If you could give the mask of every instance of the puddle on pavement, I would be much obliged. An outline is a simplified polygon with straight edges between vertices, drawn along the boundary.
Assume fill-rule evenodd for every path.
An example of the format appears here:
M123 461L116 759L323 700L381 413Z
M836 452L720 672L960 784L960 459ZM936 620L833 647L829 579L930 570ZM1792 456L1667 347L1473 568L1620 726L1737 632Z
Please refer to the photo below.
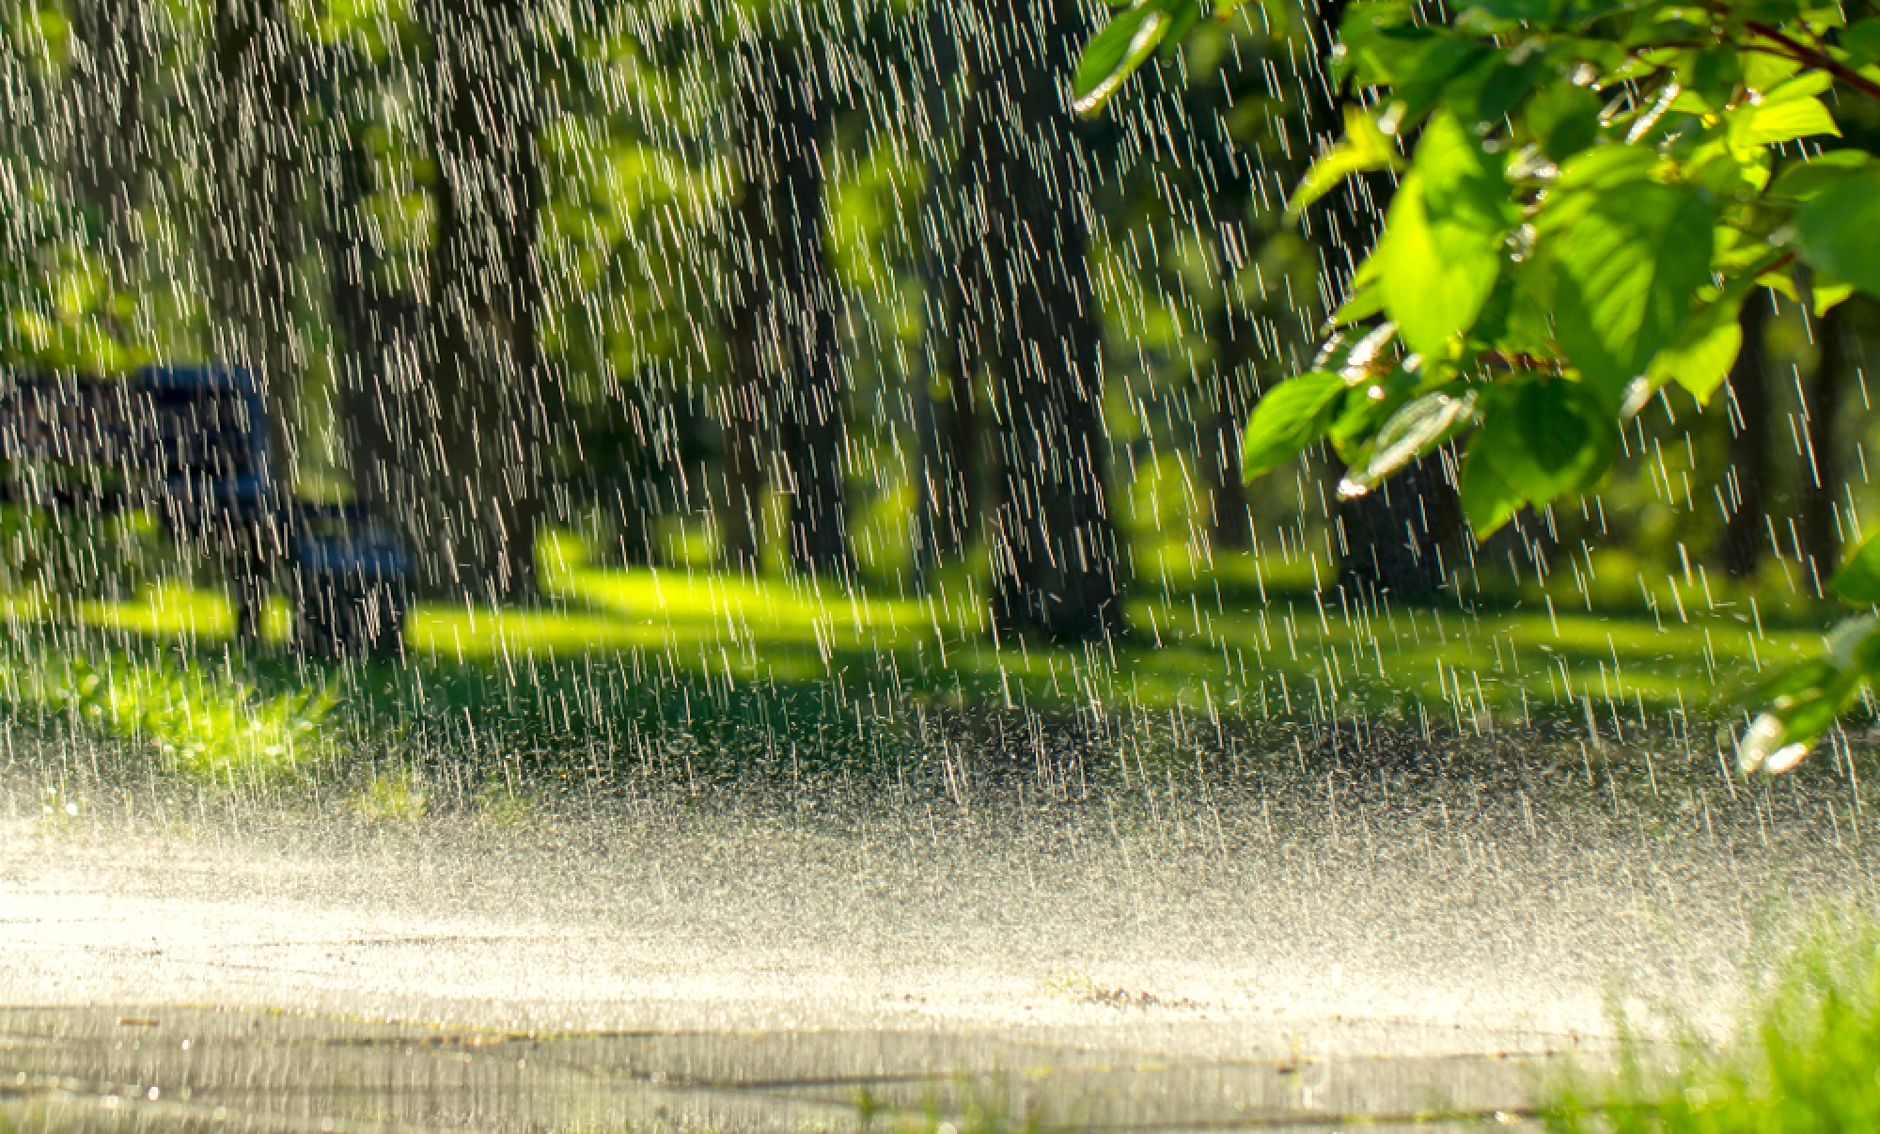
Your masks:
M321 1017L170 1008L148 1014L101 1008L0 1010L0 1110L17 1131L403 1131L854 1130L870 1124L876 1130L932 1129L970 1113L1001 1115L1013 1130L1034 1116L1044 1129L1166 1131L1211 1129L1338 1130L1538 1129L1523 1116L1537 1084L1570 1045L1564 1037L1509 1036L1474 1050L1408 1057L1363 1054L1413 1047L1415 1038L1360 1031L1318 1037L1292 1055L1237 1060L1158 1053L1152 1034L1100 1029L1007 1029L980 1032L844 1031L548 1035L466 1030Z

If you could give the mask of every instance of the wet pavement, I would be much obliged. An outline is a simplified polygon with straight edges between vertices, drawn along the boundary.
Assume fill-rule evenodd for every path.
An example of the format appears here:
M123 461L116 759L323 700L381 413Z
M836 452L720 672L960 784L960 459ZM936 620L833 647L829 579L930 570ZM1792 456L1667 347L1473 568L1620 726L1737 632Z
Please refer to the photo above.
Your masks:
M1219 790L946 808L916 798L795 801L726 798L711 806L631 800L510 817L470 811L406 820L369 819L350 809L82 800L77 814L0 809L0 1107L20 1129L855 1130L879 1107L875 1129L900 1129L930 1113L971 1134L973 1111L1085 1130L1315 1129L1525 1125L1543 1084L1570 1060L1597 1066L1608 1049L1610 995L1674 1008L1700 1027L1728 1019L1741 986L1739 964L1759 932L1823 894L1873 894L1872 860L1859 831L1803 796L1686 793L1653 809L1457 784L1357 786L1329 781L1234 793Z
M932 1116L983 1115L986 1122L1088 1130L1331 1129L1361 1122L1367 1130L1518 1124L1545 1062L1539 1037L1507 1037L1516 1047L1409 1056L1380 1053L1428 1047L1432 1037L1357 1023L1297 1041L1295 1054L1225 1060L1182 1054L1192 1043L1161 1044L1155 1027L546 1035L403 1025L323 1017L170 1007L127 1016L112 1008L0 1011L0 1109L28 1130L36 1120L55 1128L274 1130L796 1130L857 1128L867 1115L878 1129L893 1130Z

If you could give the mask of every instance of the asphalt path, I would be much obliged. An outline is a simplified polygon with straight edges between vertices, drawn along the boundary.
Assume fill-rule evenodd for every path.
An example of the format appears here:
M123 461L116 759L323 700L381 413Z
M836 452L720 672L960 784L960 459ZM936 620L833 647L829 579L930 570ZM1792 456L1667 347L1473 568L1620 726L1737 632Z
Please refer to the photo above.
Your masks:
M724 1129L853 1126L874 1103L902 1116L979 1105L1091 1128L1313 1127L1442 1113L1516 1121L1564 1060L1597 1067L1611 1034L1610 1005L1663 1009L1721 1031L1740 999L1740 966L1770 929L1823 896L1872 895L1874 860L1850 796L1711 788L1640 801L1548 790L1547 783L1325 774L1235 787L1037 792L670 792L513 808L445 808L423 819L371 819L343 801L179 799L20 781L0 812L0 1089L14 1076L10 1107L127 1108L177 1124L235 1121L259 1128L558 1129L610 1122Z

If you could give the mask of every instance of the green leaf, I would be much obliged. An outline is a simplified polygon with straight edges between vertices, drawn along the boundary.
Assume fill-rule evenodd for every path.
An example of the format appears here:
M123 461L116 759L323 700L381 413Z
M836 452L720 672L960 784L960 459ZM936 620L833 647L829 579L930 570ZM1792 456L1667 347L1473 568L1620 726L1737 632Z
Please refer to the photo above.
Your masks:
M1598 136L1601 105L1598 96L1586 88L1563 82L1556 82L1543 87L1529 102L1525 111L1527 128L1549 158L1560 163L1592 145Z
M1661 163L1661 156L1649 146L1609 144L1594 148L1580 154L1564 165L1554 187L1556 192L1575 190L1607 190L1648 180Z
M1482 429L1472 450L1493 464L1498 474L1532 500L1543 502L1591 487L1609 466L1615 446L1616 425L1611 414L1584 384L1551 375L1539 374L1515 388L1495 388L1482 416Z
M1506 55L1498 54L1486 57L1464 74L1449 82L1442 89L1441 104L1463 121L1486 133L1495 127L1526 98L1533 89L1543 62L1538 56L1531 56L1518 63L1510 62Z
M1768 107L1756 107L1746 127L1739 136L1742 141L1754 145L1762 145L1787 142L1800 138L1826 134L1838 137L1842 133L1827 108L1817 97Z
M1149 57L1175 24L1192 8L1198 10L1198 0L1144 0L1135 6L1119 14L1087 44L1073 79L1074 109L1081 114L1091 114L1098 110Z
M1742 79L1742 69L1739 48L1733 44L1716 44L1700 52L1692 63L1687 85L1713 110L1720 109L1728 103Z
M1443 111L1430 120L1419 145L1413 169L1400 186L1390 207L1388 228L1376 251L1385 306L1410 348L1431 357L1447 355L1452 337L1470 329L1493 288L1500 270L1504 236L1513 219L1501 167L1451 115Z
M1347 498L1363 494L1378 483L1452 437L1473 419L1475 395L1472 391L1457 395L1447 392L1429 393L1403 406L1384 422L1372 444L1370 457L1361 468L1353 469L1338 486L1339 496Z
M1823 189L1797 209L1794 225L1797 243L1802 257L1812 266L1872 295L1880 296L1880 173L1870 172L1841 180Z
M1616 409L1630 380L1642 374L1653 357L1676 337L1688 317L1695 292L1710 282L1713 216L1708 194L1650 182L1634 181L1575 195L1564 192L1546 216L1540 237L1555 273L1553 299L1556 338L1565 356Z
M1396 169L1401 165L1394 140L1384 132L1363 108L1354 104L1345 108L1345 135L1332 149L1315 160L1288 202L1286 212L1289 217L1296 217L1308 206L1334 188L1352 174L1387 168Z
M1504 479L1491 462L1479 452L1481 436L1478 432L1476 443L1471 445L1460 470L1459 493L1465 517L1477 541L1482 541L1509 521L1528 500L1523 493Z
M1172 58L1179 52L1182 42L1201 15L1201 4L1196 0L1174 5L1172 21L1164 33L1160 52L1164 58Z
M1865 540L1849 557L1829 581L1829 587L1845 600L1859 604L1880 604L1880 534Z
M1848 52L1854 65L1858 67L1880 62L1880 19L1866 19L1848 26L1840 31L1839 45Z
M1525 23L1546 20L1552 15L1556 7L1556 0L1468 0L1464 8L1482 11L1495 19Z
M1268 392L1256 406L1244 435L1242 453L1242 477L1247 482L1291 460L1321 434L1324 412L1346 388L1345 381L1333 372L1315 371L1290 378Z
M1810 71L1785 81L1754 102L1744 104L1730 115L1731 140L1741 145L1758 146L1791 141L1798 138L1823 134L1840 136L1840 131L1831 113L1817 96L1831 86L1832 78L1824 72Z
M1801 68L1801 64L1790 57L1770 52L1756 51L1744 53L1741 60L1743 72L1743 82L1748 89L1759 92L1772 90L1785 80L1795 75Z
M1767 191L1769 195L1791 200L1808 200L1828 188L1873 167L1874 158L1862 150L1832 150L1807 161L1790 165L1774 178Z
M1675 380L1704 405L1722 384L1739 355L1742 343L1741 325L1738 318L1742 299L1739 295L1734 302L1720 300L1689 321L1673 341L1657 354L1647 371L1647 377L1654 388Z
M1382 289L1373 284L1361 288L1334 312L1332 321L1335 326L1346 326L1376 315L1384 310L1384 299Z

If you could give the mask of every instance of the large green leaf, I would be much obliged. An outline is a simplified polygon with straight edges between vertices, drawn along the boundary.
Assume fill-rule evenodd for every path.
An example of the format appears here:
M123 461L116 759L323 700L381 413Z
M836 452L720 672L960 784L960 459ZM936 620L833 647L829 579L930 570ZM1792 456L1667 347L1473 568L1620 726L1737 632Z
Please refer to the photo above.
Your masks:
M1563 161L1592 145L1598 135L1601 104L1599 97L1587 88L1564 82L1556 82L1543 87L1529 102L1525 111L1527 126L1546 154L1556 162Z
M1518 386L1495 389L1483 417L1482 435L1475 448L1492 463L1505 480L1521 489L1529 499L1542 502L1592 486L1610 463L1615 446L1613 417L1585 385L1549 374L1538 374Z
M1459 493L1465 517L1476 539L1483 540L1508 522L1526 502L1526 496L1500 474L1493 462L1482 453L1483 434L1478 433L1465 456L1460 472Z
M1315 371L1290 378L1268 392L1256 406L1243 439L1242 458L1242 476L1248 481L1289 461L1319 436L1323 423L1322 416L1335 398L1347 388L1344 380L1336 373Z
M1624 389L1679 332L1688 318L1696 291L1710 282L1713 212L1707 193L1635 179L1565 194L1548 212L1541 236L1555 277L1552 295L1556 337L1563 353L1614 409L1622 402Z
M1429 356L1446 355L1452 337L1471 328L1499 275L1504 237L1513 219L1501 165L1451 115L1444 111L1430 119L1418 148L1414 167L1399 188L1389 211L1387 231L1377 251L1385 308L1412 349Z
M1795 220L1796 237L1802 257L1814 267L1852 284L1871 295L1880 296L1880 172L1866 172L1828 185L1798 209Z
M1808 71L1782 82L1756 101L1744 103L1729 114L1732 141L1744 146L1764 146L1822 134L1840 136L1840 130L1826 105L1817 97L1832 86L1832 77L1821 71Z
M1830 587L1843 598L1851 602L1862 604L1880 603L1880 535L1863 541L1830 580Z
M1723 383L1741 350L1742 334L1739 319L1742 297L1735 295L1717 301L1686 323L1680 334L1652 360L1646 374L1654 388L1675 380L1703 404Z

